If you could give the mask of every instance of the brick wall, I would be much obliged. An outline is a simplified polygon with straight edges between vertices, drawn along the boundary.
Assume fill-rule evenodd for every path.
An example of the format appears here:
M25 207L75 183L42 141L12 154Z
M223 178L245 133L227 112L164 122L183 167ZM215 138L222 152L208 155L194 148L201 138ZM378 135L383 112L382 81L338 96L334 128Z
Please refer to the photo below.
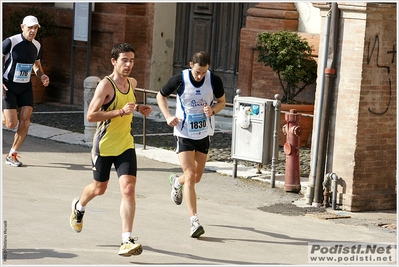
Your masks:
M332 121L330 127L331 132L329 153L331 160L329 168L339 176L339 200L344 210L357 211L392 209L396 207L396 73L396 55L391 51L396 51L396 4L384 4L358 3L340 3L338 7L341 11L339 26L337 57L337 77L335 87L334 108Z
M394 9L392 4L377 4L369 3L367 7L367 19L364 42L364 54L362 60L362 80L359 107L359 113L357 135L357 145L355 153L355 161L359 164L355 165L353 183L357 185L353 189L351 208L366 210L389 209L396 207L396 137L397 101L396 86L397 82L396 61L396 56L387 52L396 52L396 3Z
M298 29L298 19L299 15L294 4L295 3L276 3L264 2L259 4L252 8L248 9L247 14L246 27L241 29L238 77L238 88L242 90L241 96L250 96L269 99L274 99L275 94L284 95L277 75L270 67L266 67L262 62L258 62L258 51L256 50L257 38L257 34L267 31L272 32L283 30L288 30L296 32ZM315 91L316 85L311 85L302 91L299 95L294 98L300 103L313 104L315 99ZM309 146L308 138L312 128L312 118L304 117L300 120L300 125L303 129L303 134L301 137L301 147ZM297 32L301 37L307 40L312 49L312 53L317 62L319 49L319 35ZM279 135L280 136L279 145L284 145L286 138L281 129ZM280 130L286 122L283 113L280 120ZM283 104L282 109L289 108ZM309 106L305 108L309 111Z
M337 49L337 75L334 86L334 96L331 114L329 145L326 170L338 174L339 192L338 202L344 210L357 211L391 209L396 207L396 61L396 4L339 2L341 13ZM238 86L242 91L242 95L269 98L280 92L278 80L274 72L257 61L256 42L256 34L263 31L296 30L295 21L295 11L289 3L262 3L248 10L247 26L241 30ZM324 36L300 34L313 46L315 55L321 53ZM318 99L313 90L301 95L306 103L312 95L317 103ZM325 8L322 29L324 35L325 16L329 8L325 3L319 3L320 8ZM319 74L324 72L319 64ZM282 20L289 21L284 24Z
M111 5L106 3L95 3L95 9L92 15L90 74L101 78L111 73L113 69L110 60L110 52L114 44L125 42L132 44L136 51L135 66L131 75L137 79L139 88L149 87L149 75L146 71L150 65L152 43L152 39L153 3L115 3ZM44 51L41 64L49 66L51 70L49 74L51 83L46 92L47 100L64 103L70 103L70 87L73 13L73 9L55 8L53 4L31 4L3 3L3 20L7 20L7 15L14 11L24 7L37 6L54 15L56 23L59 27L59 38L52 37L44 39L43 44ZM83 105L83 82L86 77L86 61L87 51L85 47L75 47L74 105ZM86 46L86 42L75 42L75 46Z
M254 8L250 8L247 13L246 27L241 30L240 43L240 52L238 78L238 88L242 90L242 95L273 99L275 94L282 94L282 90L276 73L269 67L264 66L264 64L258 62L258 54L256 50L257 34L266 31L273 32L283 30L298 31L298 19L299 15L294 4L295 3L273 3L265 2L257 4ZM313 103L315 95L315 86L310 86L295 98L298 102ZM313 50L316 61L319 50L319 35L308 34L304 33L297 33L307 40Z

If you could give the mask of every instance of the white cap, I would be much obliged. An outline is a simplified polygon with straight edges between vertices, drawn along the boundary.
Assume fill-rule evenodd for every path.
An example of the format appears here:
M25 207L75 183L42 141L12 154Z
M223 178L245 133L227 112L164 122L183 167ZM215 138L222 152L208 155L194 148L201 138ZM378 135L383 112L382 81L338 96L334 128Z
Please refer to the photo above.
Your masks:
M23 24L29 27L34 25L38 25L39 29L41 27L36 17L31 15L26 16L23 20L22 24Z

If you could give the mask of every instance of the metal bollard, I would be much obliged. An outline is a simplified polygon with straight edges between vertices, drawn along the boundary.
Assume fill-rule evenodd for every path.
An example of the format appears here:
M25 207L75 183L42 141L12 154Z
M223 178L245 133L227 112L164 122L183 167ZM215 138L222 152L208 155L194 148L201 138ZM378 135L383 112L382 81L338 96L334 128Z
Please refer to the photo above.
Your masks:
M85 142L92 142L95 132L97 123L95 122L88 122L87 119L87 111L90 103L92 99L96 88L98 84L101 80L99 77L95 76L88 76L84 81L84 127L85 125L84 134L84 138Z
M291 109L289 114L285 114L285 119L287 123L283 127L283 132L286 136L286 141L284 145L284 151L286 155L285 181L284 188L285 192L291 192L298 193L301 189L300 178L300 174L299 151L300 143L299 138L302 132L299 122L301 118L301 114L298 114L296 109Z
M274 96L276 100L272 103L275 108L274 126L273 137L273 150L272 154L271 175L271 187L274 188L275 186L275 178L276 170L278 162L278 154L279 146L278 142L279 138L279 122L281 107L280 95L278 93Z

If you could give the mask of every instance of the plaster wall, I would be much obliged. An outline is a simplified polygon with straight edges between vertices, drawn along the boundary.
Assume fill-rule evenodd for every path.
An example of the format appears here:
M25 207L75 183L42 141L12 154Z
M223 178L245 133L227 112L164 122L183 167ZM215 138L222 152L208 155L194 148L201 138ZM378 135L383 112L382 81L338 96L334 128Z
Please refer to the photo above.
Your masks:
M296 2L294 3L297 10L299 14L298 23L298 32L302 32L312 34L320 34L321 28L320 30L321 21L320 10L312 5L312 2L300 1L302 2Z
M150 79L149 88L150 90L159 91L172 75L173 69L173 57L175 33L176 3L163 3L155 3L155 8L153 34L153 48L151 58Z

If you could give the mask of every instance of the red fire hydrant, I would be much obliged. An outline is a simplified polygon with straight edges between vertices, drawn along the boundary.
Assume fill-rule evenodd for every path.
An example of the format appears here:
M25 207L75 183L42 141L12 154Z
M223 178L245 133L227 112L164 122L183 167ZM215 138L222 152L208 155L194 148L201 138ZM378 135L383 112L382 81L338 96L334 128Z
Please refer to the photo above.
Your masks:
M286 156L285 180L284 189L287 192L293 192L297 193L301 190L300 177L299 151L300 147L300 141L299 139L303 129L299 126L299 122L301 118L301 114L298 114L296 109L291 109L289 114L285 114L285 119L287 123L283 127L283 132L286 136L286 141L284 145L284 152Z

